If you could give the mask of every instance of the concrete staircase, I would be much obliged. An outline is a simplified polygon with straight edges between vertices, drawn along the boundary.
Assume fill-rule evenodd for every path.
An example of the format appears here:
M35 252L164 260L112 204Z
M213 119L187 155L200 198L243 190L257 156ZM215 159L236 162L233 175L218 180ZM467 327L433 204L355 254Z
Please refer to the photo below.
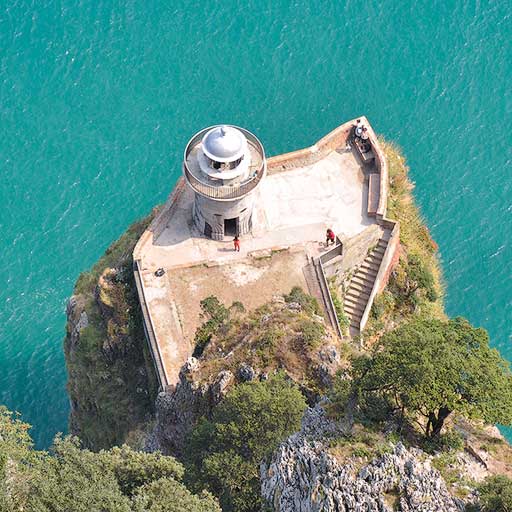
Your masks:
M351 334L358 334L360 330L360 322L367 304L383 257L388 243L386 239L381 238L359 267L351 280L347 291L344 298L344 311L350 322L350 328Z

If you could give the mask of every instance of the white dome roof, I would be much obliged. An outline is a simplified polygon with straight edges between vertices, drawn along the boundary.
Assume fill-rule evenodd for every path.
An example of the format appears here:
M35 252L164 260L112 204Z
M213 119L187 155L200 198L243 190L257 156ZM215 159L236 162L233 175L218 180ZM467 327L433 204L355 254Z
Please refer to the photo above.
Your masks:
M233 127L224 125L215 127L208 131L202 139L202 148L204 153L211 159L221 163L234 161L240 158L245 154L247 146L247 142L245 137L241 131Z

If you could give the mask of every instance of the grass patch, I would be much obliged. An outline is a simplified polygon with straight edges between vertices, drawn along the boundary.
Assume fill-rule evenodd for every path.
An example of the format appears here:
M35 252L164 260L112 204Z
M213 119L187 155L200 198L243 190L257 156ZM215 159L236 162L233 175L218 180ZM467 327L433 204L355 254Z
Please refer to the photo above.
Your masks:
M332 439L329 444L328 449L329 454L336 458L339 462L343 464L353 458L361 459L364 464L375 458L393 451L393 444L385 436L382 432L370 430L359 424L354 426L354 435Z

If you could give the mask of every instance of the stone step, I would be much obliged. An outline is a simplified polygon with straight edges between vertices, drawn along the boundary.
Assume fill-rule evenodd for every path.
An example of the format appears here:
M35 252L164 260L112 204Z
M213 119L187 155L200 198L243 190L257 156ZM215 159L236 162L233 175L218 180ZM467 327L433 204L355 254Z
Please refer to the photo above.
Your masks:
M380 250L374 249L371 253L366 256L365 261L370 259L375 260L381 261L384 254L383 252L380 252Z
M364 296L352 294L347 293L344 298L344 303L362 303L367 301L367 300Z
M382 258L385 252L385 248L378 246L371 252L371 255L373 255L376 257Z
M357 283L352 283L346 293L347 296L351 295L355 296L359 296L364 295L369 296L371 292L372 288L371 286L362 286Z
M353 277L351 281L351 286L354 282L356 283L363 286L368 286L372 288L375 280L374 278L370 278L367 274L360 274L358 273Z
M367 292L369 296L370 292L371 294L372 287L369 283L365 282L364 284L357 282L351 281L349 288L347 292L347 293L351 291L351 290L355 290L359 292Z
M378 272L378 267L372 266L369 264L363 262L363 263L359 268L357 273L355 274L363 273L369 277L373 279L377 276Z
M346 301L344 307L344 308L353 312L359 312L363 313L366 305L365 303L353 301Z
M360 322L361 318L362 318L363 312L351 312L345 311L345 314L348 316L351 323L356 322Z
M323 310L324 309L324 305L322 292L314 269L311 263L303 268L303 272L306 282L308 288L309 294L316 298Z
M366 304L370 296L370 293L364 292L349 291L345 296L345 300L349 299L350 300L362 303L364 302Z
M373 261L364 260L360 267L357 269L366 272L375 272L376 275L379 270L380 264Z
M383 257L383 255L379 254L373 254L372 252L372 254L368 256L365 260L365 262L377 265L377 267L380 267Z
M375 265L378 267L376 268L380 267L380 263L382 260L382 256L379 254L372 254L374 253L367 255L362 264Z

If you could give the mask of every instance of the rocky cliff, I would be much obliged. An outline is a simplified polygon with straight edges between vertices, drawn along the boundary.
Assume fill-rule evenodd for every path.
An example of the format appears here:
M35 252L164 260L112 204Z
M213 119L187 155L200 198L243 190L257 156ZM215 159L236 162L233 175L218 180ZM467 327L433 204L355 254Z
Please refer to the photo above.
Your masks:
M157 383L145 340L141 313L133 277L131 253L136 242L150 220L151 216L131 226L122 237L108 248L105 254L89 272L81 274L76 284L74 292L67 305L67 333L64 346L68 376L67 386L71 402L70 432L79 436L86 447L97 450L128 442L136 447L141 444L142 433L152 421Z
M355 458L347 462L341 462L329 451L335 438L344 434L339 424L327 418L323 408L318 405L305 414L301 431L292 436L278 448L269 462L261 465L262 494L271 509L277 512L319 512L338 511L391 512L398 509L404 512L455 512L464 510L464 503L451 496L438 471L432 468L429 457L419 449L406 449L402 443L389 444L389 452L363 464Z

